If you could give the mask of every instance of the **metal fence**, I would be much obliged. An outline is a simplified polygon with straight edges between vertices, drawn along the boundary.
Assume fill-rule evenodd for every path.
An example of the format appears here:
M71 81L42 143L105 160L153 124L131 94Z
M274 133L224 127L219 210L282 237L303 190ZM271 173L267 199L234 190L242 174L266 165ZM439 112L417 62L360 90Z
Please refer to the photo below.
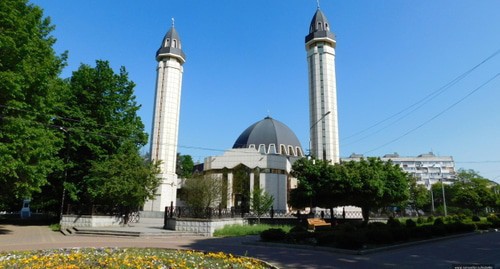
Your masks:
M182 207L176 206L165 207L165 214L166 218L192 218L209 219L232 218L238 217L243 218L255 218L259 217L257 213L252 211L248 212L244 212L237 208L212 208L210 207L204 208ZM330 210L320 211L305 213L298 211L293 212L284 210L276 210L272 209L260 215L261 218L316 218L332 219ZM362 214L358 211L344 211L340 213L334 212L333 218L340 219L362 219Z
M67 204L66 210L64 212L68 215L96 215L119 216L126 212L137 212L138 210L118 206L110 205L99 205L77 204Z

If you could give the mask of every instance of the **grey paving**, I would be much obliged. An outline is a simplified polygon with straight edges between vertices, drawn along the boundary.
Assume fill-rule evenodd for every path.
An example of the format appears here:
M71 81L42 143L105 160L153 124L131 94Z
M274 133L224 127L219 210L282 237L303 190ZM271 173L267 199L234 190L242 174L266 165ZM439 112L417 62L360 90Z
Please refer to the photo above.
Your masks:
M193 249L207 251L219 251L262 259L281 268L452 268L452 264L492 264L500 268L500 232L491 232L427 243L363 255L354 255L309 249L291 248L280 246L270 246L250 244L258 242L258 237L254 236L233 238L210 238L198 236L176 236L172 233L168 236L157 236L153 233L149 236L134 237L128 236L85 236L81 235L65 236L60 233L51 231L45 226L0 225L0 251L82 247L147 247L181 249ZM150 221L143 219L142 223L128 227L112 228L117 229L144 232L156 232L162 226L154 221Z

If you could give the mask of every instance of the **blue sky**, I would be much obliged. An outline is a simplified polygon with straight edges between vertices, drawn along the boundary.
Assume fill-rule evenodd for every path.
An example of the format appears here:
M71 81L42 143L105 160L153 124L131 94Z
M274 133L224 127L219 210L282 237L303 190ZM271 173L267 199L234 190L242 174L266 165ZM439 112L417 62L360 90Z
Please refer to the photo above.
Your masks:
M346 157L353 153L375 156L396 152L403 156L413 156L432 151L437 155L454 157L457 168L475 169L488 178L500 182L500 77L495 77L500 71L500 54L495 54L500 48L500 0L449 0L431 1L390 0L324 1L319 3L337 37L336 62L341 156ZM229 0L213 1L124 1L108 0L66 1L36 0L31 2L42 7L57 27L53 34L58 40L54 48L59 52L69 50L68 66L61 76L68 77L82 63L94 65L96 59L108 60L115 69L125 66L136 86L137 102L142 105L140 113L149 134L151 126L156 74L155 54L174 17L187 59L184 68L178 152L191 155L195 161L203 161L204 156L217 155L230 148L243 130L268 115L288 125L296 134L306 151L309 139L307 66L304 39L317 5L315 0L270 1L266 0L240 1Z

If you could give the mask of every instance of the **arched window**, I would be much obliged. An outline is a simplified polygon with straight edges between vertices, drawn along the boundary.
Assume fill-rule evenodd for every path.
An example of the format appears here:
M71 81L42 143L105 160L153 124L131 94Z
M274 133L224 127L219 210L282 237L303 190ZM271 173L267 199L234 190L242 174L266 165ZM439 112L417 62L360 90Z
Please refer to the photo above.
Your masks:
M175 39L173 39L173 46L171 47L177 48L177 40Z
M296 151L297 155L295 156L303 157L303 154L300 147L296 147Z
M164 46L167 47L171 46L170 45L170 40L168 37L165 41L165 42Z
M265 144L260 144L259 147L259 152L265 154L266 152Z
M323 30L322 27L322 23L320 22L318 22L318 25L317 30Z
M286 146L282 144L280 146L280 154L284 155L288 155L287 154Z
M290 144L288 147L288 151L289 155L294 156L296 156L295 152L292 146Z
M277 154L276 150L276 146L275 144L271 144L269 145L268 154Z

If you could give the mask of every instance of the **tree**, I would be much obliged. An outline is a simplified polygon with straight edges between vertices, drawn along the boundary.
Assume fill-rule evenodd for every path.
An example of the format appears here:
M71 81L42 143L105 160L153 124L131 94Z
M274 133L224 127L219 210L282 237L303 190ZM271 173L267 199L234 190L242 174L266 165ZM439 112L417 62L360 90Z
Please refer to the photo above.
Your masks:
M417 184L417 181L415 177L410 177L409 180L409 199L404 203L414 210L417 214L417 216L419 215L419 211L424 209L425 207L429 205L431 201L430 200L431 198L429 192L425 186L421 184Z
M258 188L254 188L252 192L251 203L252 211L257 215L258 223L259 224L260 224L260 220L262 215L267 212L269 211L272 206L274 201L274 197L268 194L264 189Z
M474 170L466 170L460 169L457 176L458 181L451 186L453 193L451 200L454 206L471 210L474 214L478 214L483 211L488 207L496 207L496 199L493 187L497 184L482 177Z
M64 86L58 76L65 64L66 54L56 55L53 46L56 40L50 35L54 28L51 23L49 18L44 18L42 10L24 0L2 0L0 4L0 187L0 204L25 198L30 198L35 193L40 192L42 187L47 184L47 177L50 173L62 170L63 161L57 154L63 145L64 135L60 134L54 127L53 120L58 107L62 104L59 95Z
M213 175L197 175L193 177L185 179L184 186L183 186L181 198L190 209L194 216L194 217L203 218L207 217L207 209L218 206L220 205L223 199L223 189L224 185L222 180Z
M139 171L143 168L137 160L139 149L147 143L147 135L144 131L144 125L137 114L140 107L135 100L134 90L135 84L128 79L128 74L123 66L116 74L107 61L97 60L95 67L83 64L74 72L68 82L70 91L65 100L66 105L60 113L65 116L57 119L57 124L64 127L69 136L67 144L68 156L67 179L64 185L71 200L88 205L108 200L104 196L100 197L96 194L104 195L105 191L99 191L95 189L96 176L104 174L103 170L106 166L111 170L106 173L113 174L111 164L118 159L123 161L129 165L136 165ZM117 204L128 202L118 200L113 202ZM117 199L128 199L126 196L117 197ZM124 152L129 153L128 160L123 160L127 156ZM144 190L136 190L140 193Z
M93 164L89 174L85 179L88 185L88 190L90 195L94 202L105 205L109 205L117 207L121 209L122 213L127 215L131 210L135 210L144 205L145 199L153 199L160 182L160 179L156 176L160 172L159 163L153 163L139 155L138 149L131 143L125 143L116 154L110 155L103 160L95 161Z
M182 155L179 153L177 153L177 156L176 161L177 159L176 168L176 173L179 177L180 178L188 178L192 176L194 168L194 163L191 156L189 155Z
M361 208L363 217L365 223L369 222L369 214L372 209L384 207L397 204L408 199L409 195L409 187L408 182L410 176L397 165L395 165L390 161L385 162L378 158L362 159L358 162L352 161L341 164L346 166L348 174L347 175L352 190L349 196L350 203Z
M292 167L292 175L296 177L299 183L296 189L292 189L289 202L294 207L298 208L309 207L320 207L331 208L344 205L347 205L347 199L349 188L348 182L346 182L346 172L343 166L337 164L333 165L326 161L302 158L296 161Z

